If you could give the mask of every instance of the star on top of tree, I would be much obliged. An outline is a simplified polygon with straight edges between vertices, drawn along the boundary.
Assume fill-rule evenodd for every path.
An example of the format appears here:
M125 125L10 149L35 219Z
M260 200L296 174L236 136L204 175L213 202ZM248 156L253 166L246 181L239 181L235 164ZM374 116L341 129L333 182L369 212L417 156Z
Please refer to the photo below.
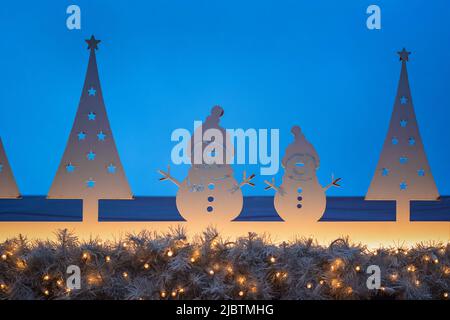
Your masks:
M92 35L90 39L87 39L85 40L88 45L88 49L93 50L97 50L98 48L98 44L102 41L100 40L95 39L94 35Z
M408 52L404 47L403 50L399 52L398 53L399 56L401 61L405 61L405 62L409 61L409 56L411 53L412 52Z

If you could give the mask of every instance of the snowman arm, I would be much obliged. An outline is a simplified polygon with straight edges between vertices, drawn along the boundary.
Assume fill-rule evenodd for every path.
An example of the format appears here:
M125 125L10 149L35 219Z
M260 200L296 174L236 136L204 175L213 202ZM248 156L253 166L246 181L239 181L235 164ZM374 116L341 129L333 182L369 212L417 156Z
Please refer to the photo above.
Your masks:
M244 170L243 175L243 181L239 184L238 188L240 188L247 184L253 187L256 185L252 182L251 181L255 176L255 174L251 174L247 179L246 174L246 173Z
M334 187L341 187L341 185L339 183L340 179L341 180L343 179L341 178L334 179L334 175L332 175L332 179L331 183L330 183L322 189L325 191L327 191L329 188Z
M278 192L280 191L280 188L276 187L274 180L275 180L273 177L272 182L270 182L266 180L263 181L269 186L265 187L265 190L273 189Z
M160 174L164 176L158 180L163 181L167 180L172 182L179 187L181 186L181 184L177 179L173 178L170 174L170 166L168 166L168 170L169 171L165 172L161 170L158 170L159 175Z

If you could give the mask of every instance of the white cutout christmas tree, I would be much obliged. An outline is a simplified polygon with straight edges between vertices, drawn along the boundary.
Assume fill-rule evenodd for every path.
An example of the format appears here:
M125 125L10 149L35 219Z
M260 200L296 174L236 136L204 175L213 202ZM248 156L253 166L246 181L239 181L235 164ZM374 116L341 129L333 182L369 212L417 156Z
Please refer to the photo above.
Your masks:
M9 162L7 158L1 138L0 139L0 198L16 198L20 197L20 194L12 172Z
M90 52L89 62L84 85L76 116L64 154L51 188L47 198L66 199L84 199L84 216L96 220L96 205L97 199L131 199L132 195L115 144L105 108L97 67L95 52L100 41L93 36L87 41ZM92 212L86 212L86 206L90 201Z
M366 196L366 200L397 200L397 221L409 221L409 200L437 200L439 195L426 155L420 134L413 106L406 65L409 60L409 53L404 48L399 54L402 65L396 98L387 136L385 140L376 171Z

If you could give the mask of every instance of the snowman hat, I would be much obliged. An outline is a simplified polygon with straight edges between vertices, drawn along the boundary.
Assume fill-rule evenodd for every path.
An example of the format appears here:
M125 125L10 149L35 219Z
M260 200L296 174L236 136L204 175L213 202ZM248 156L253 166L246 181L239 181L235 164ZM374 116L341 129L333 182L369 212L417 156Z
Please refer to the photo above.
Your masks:
M292 126L291 133L295 136L295 141L289 145L286 151L285 155L282 160L282 164L283 168L286 168L288 162L293 158L299 156L309 156L314 159L316 170L319 166L319 156L312 144L309 142L303 134L301 128L298 126Z

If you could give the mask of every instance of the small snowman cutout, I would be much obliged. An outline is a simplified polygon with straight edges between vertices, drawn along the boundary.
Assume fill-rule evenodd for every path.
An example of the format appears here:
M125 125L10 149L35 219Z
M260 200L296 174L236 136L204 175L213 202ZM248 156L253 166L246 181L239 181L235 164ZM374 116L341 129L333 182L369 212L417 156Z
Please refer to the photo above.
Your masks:
M251 181L255 175L247 177L245 171L242 183L238 183L233 176L233 170L226 160L233 156L233 147L229 137L219 123L225 111L219 106L215 106L201 127L196 130L189 145L191 164L187 178L181 182L170 176L170 166L167 172L158 171L162 176L161 181L168 180L176 184L179 188L176 198L177 209L184 219L188 221L195 221L200 223L217 224L229 222L235 218L241 213L243 206L243 197L241 189L244 185L255 186ZM215 139L219 134L223 139Z
M274 200L274 205L277 212L284 221L318 221L324 214L326 207L326 198L325 193L331 186L340 187L339 182L342 178L334 179L332 176L332 182L325 187L321 186L317 178L316 171L319 168L320 162L319 156L312 144L308 142L298 126L294 126L291 131L294 136L294 142L288 146L284 157L282 160L282 166L285 172L282 178L282 183L280 187L275 186L274 177L271 182L265 181L268 186L264 190L275 189L276 193Z

